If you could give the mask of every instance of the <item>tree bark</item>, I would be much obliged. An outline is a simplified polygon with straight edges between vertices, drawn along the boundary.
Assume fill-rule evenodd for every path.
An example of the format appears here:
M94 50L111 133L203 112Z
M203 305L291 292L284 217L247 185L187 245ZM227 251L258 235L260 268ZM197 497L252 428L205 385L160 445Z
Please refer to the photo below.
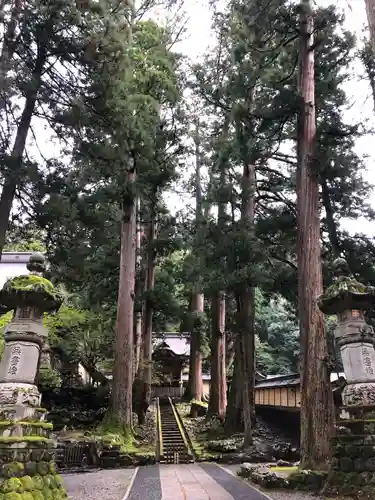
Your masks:
M201 334L201 324L200 317L204 310L204 295L198 292L194 292L192 299L192 324L190 352L189 375L189 385L188 389L190 398L201 402L202 394L202 357Z
M134 293L135 281L136 241L136 205L134 199L127 199L124 203L121 227L121 243L120 270L115 339L115 355L113 373L113 384L111 402L109 413L110 420L127 434L132 430L132 396L133 374L133 352ZM135 166L129 173L129 183L134 185L136 178Z
M254 289L250 284L246 283L241 286L240 301L240 331L239 354L239 364L242 382L243 400L244 436L244 447L248 446L252 444L252 424L254 413L254 382L255 360L255 334L254 329L255 311L255 298ZM256 182L254 165L245 164L243 169L242 184L242 210L241 217L250 239L252 240L254 233L255 199L255 184Z
M204 311L204 296L202 293L202 287L201 278L199 275L192 293L191 312L191 325L192 323L191 333L189 371L189 379L186 394L189 399L194 399L201 402L202 392L202 358L201 317ZM202 219L203 215L202 206L201 166L200 136L199 135L199 120L196 121L196 131L194 139L195 145L195 160L196 158L195 173L196 217L196 240L198 248L200 242L202 227ZM198 265L198 273L201 272Z
M235 341L234 352L235 350L234 359L235 359L234 370L231 384L229 390L227 411L225 421L225 430L229 432L243 429L242 406L242 388L240 368L237 361L240 357L240 338L238 334Z
M22 177L22 159L31 122L32 117L34 113L38 92L40 88L43 70L47 57L46 49L39 43L37 57L26 95L23 111L18 125L17 132L11 154L7 157L6 161L7 169L4 174L4 181L0 201L0 258L4 247L7 228L16 190Z
M213 295L211 305L211 313L212 317L211 322L212 327L211 338L211 373L210 396L208 411L208 415L216 415L224 422L227 402L226 358L225 351L225 296L222 292L218 292Z
M140 219L140 201L138 197L137 202L137 215L136 238L136 261L138 273L138 279L135 286L136 293L136 297L139 297L141 292L142 264L141 250L142 232L141 224ZM141 352L142 338L142 311L140 307L136 312L135 317L134 340L134 379L137 374L139 366Z
M314 73L313 28L313 15L309 0L302 0L300 22L299 77L299 91L301 98L301 108L298 118L297 136L298 156L297 181L297 236L298 258L298 287L301 353L301 468L316 470L327 466L330 455L330 440L333 428L333 406L328 365L328 350L325 336L323 316L317 305L317 298L323 290L320 244L319 184L318 173L314 165L313 158L316 136Z
M154 300L152 295L154 290L155 282L155 250L154 246L155 234L155 212L154 207L151 210L151 215L147 230L147 258L146 299L144 312L143 327L144 349L144 374L145 400L148 407L151 402L152 380L152 332L153 320Z

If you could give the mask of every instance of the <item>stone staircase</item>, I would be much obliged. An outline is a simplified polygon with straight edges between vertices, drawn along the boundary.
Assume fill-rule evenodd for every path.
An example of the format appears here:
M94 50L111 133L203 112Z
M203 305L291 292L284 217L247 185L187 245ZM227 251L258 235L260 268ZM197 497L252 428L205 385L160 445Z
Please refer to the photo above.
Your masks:
M190 449L183 429L178 420L178 414L170 398L168 400L160 403L160 410L161 428L163 451L160 458L160 462L165 463L189 463L194 461L193 456Z

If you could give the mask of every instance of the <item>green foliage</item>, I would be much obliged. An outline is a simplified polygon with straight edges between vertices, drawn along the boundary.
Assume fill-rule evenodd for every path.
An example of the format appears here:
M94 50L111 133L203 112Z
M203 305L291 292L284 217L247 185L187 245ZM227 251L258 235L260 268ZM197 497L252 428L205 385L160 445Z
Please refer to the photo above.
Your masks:
M294 314L287 310L285 301L273 299L270 303L260 295L262 294L257 294L257 298L256 329L257 333L256 344L256 364L257 370L264 374L286 374L292 372L298 372L299 348L299 327Z
M43 253L47 250L44 243L45 235L40 230L39 228L32 224L20 224L15 221L12 221L6 235L6 243L4 247L4 251L9 252L39 252Z
M40 368L36 378L35 382L39 389L41 393L42 393L48 390L53 390L58 389L61 385L61 378L60 373L56 370L51 368L44 367Z
M94 371L98 369L101 362L112 357L113 341L113 318L104 315L102 310L94 310L91 311L77 308L67 304L62 306L56 314L50 315L45 315L44 323L48 330L50 346L58 352L63 359L69 358L70 360L83 363L86 369Z

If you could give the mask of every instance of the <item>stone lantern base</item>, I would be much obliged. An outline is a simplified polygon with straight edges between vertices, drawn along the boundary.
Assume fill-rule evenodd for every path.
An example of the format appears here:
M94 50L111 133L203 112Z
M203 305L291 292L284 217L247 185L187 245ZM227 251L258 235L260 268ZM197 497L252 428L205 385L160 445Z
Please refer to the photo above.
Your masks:
M342 408L342 412L336 426L336 435L333 442L333 457L331 469L327 479L325 493L346 495L352 498L375 498L375 406L361 406L355 407L351 406Z
M58 500L67 498L60 476L56 474L56 469L54 461L54 443L50 436L52 429L52 424L45 422L46 410L37 407L36 411L39 415L39 420L0 420L0 500Z

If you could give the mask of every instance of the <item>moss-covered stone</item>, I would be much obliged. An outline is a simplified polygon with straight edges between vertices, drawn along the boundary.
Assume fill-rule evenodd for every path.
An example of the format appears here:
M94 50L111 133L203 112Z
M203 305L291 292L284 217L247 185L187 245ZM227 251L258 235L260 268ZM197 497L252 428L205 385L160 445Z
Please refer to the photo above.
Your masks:
M23 492L24 490L21 480L18 478L13 478L10 478L4 482L3 487L3 491L4 493L13 492Z
M54 475L55 473L56 475L56 466L55 462L51 461L50 463L49 461L49 472Z
M34 498L31 492L27 491L28 492L24 492L21 496L22 496L22 500L34 500Z
M2 466L1 469L1 476L8 478L16 477L20 477L24 475L24 464L19 462L10 462L12 463L7 463Z
M53 430L53 424L46 422L29 420L31 421L17 421L16 423L11 421L3 420L1 421L0 422L0 428L4 427L15 426L21 426L30 427L28 426L36 427L40 427L49 430Z
M10 437L0 436L0 445L3 444L8 444L24 442L29 444L31 445L44 447L49 446L53 446L53 440L42 436L24 436L20 437L12 436Z
M357 309L364 310L369 309L375 305L375 288L371 286L367 286L357 281L350 273L347 262L343 259L339 258L334 261L332 265L334 271L335 279L332 285L328 287L324 293L318 298L318 305L322 312L329 315L337 314L344 310L351 309Z
M53 475L47 475L43 477L43 479L44 485L48 488L52 489L57 488L58 485L57 484Z
M42 492L38 490L37 490L32 493L33 495L33 499L36 500L44 500L44 498Z
M18 493L14 492L10 492L6 494L5 493L4 500L22 500L22 495Z
M52 491L53 499L56 500L61 500L67 498L67 494L62 490L58 489L53 489Z
M53 491L49 488L45 487L42 490L42 492L44 500L54 500L52 492Z
M61 476L57 474L56 474L54 478L58 487L61 488L63 487L63 481Z
M43 477L39 475L35 475L33 479L34 483L34 488L38 490L42 490L44 486Z
M54 311L58 310L62 303L62 296L60 291L55 288L50 280L34 274L30 274L25 276L19 276L9 279L4 285L0 293L0 303L3 307L3 310L11 310L24 305L39 307L45 311Z
M32 477L36 475L37 471L37 463L34 461L30 461L25 463L25 474L30 476Z
M37 471L41 476L45 476L49 474L49 463L47 462L42 461L37 464Z
M21 477L20 480L22 484L24 491L32 491L34 488L34 482L32 478L29 476L28 475Z

